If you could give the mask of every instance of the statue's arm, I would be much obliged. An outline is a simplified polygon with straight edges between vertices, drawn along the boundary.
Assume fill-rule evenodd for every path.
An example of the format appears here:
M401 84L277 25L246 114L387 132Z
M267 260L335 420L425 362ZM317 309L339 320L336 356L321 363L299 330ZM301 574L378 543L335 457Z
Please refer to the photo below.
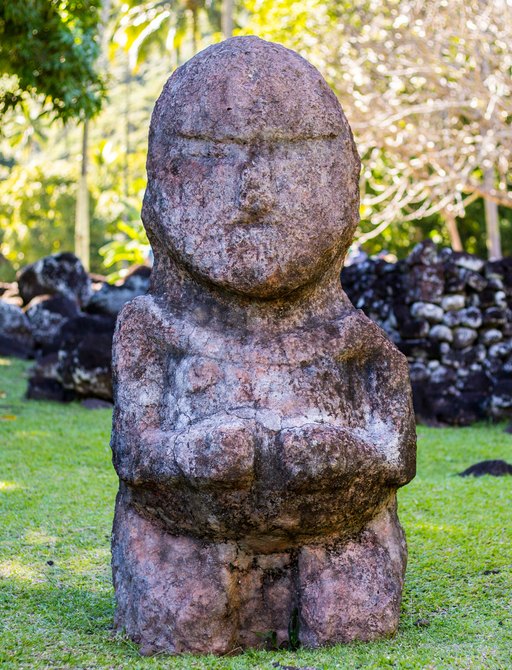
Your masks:
M388 339L380 328L360 312L353 310L338 324L338 336L333 339L332 348L339 368L340 386L344 391L338 400L341 410L338 416L326 417L324 422L319 421L288 427L280 432L277 445L287 478L296 486L311 486L314 481L341 483L347 478L362 476L369 477L373 471L376 477L385 479L387 483L398 486L405 484L415 475L415 426L407 360Z
M175 333L151 296L141 296L125 305L118 318L113 344L113 357L112 361L114 398L115 402L111 445L114 465L121 479L133 483L140 483L144 480L153 480L163 476L171 477L176 467L169 468L173 462L172 451L174 436L172 432L162 430L162 409L167 370L175 345Z
M249 487L253 479L256 436L256 424L254 420L238 417L228 412L221 412L177 430L165 430L147 423L141 424L141 430L130 435L123 432L113 439L114 464L121 479L132 485L139 485L160 483L172 487L185 480L196 486L242 488Z
M341 345L337 358L342 377L351 391L346 407L352 418L353 434L360 437L375 448L375 452L387 462L391 473L395 473L397 481L400 485L407 483L415 475L416 441L415 420L407 359L388 338L382 329L359 310L353 310L345 320L341 329Z
M179 356L176 333L150 297L144 296L131 302L122 310L117 323L113 346L113 375L115 404L111 445L114 465L120 478L131 485L160 484L173 486L184 479L197 485L211 485L243 487L250 485L253 475L255 429L254 421L242 418L227 409L179 428L172 425L168 418L172 412L172 399L166 392L174 357Z

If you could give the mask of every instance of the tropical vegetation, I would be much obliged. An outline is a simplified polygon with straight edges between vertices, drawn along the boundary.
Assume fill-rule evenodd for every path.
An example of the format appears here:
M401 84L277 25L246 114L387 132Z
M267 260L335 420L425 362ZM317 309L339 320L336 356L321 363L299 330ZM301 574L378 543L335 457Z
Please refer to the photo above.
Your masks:
M23 4L0 0L0 116L0 251L9 262L0 265L0 279L12 278L15 271L38 256L74 247L95 272L114 273L147 255L147 243L140 222L140 205L145 186L145 158L150 111L163 84L172 71L199 50L229 34L255 34L296 49L318 67L340 98L352 127L363 160L361 226L357 243L369 253L389 252L403 258L417 241L428 237L441 244L495 258L512 252L511 133L512 113L512 5L505 0L483 3L478 0L420 2L416 0L363 0L355 5L344 0L67 0L32 0Z

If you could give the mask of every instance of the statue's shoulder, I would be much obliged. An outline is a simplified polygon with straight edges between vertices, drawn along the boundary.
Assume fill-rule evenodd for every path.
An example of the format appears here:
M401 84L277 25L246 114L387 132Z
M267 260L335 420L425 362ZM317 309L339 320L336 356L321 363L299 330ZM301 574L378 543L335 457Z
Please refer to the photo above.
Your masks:
M340 333L345 337L355 337L366 336L375 337L379 339L382 337L387 338L381 327L365 315L363 311L352 306L350 306L337 317L336 322L340 329Z
M340 358L351 358L355 355L363 358L379 354L391 356L400 359L404 358L385 332L380 326L365 315L363 311L350 306L349 308L332 321L337 333L336 349Z
M116 327L116 338L123 337L129 333L143 337L159 336L163 338L170 335L174 330L171 316L159 302L155 297L150 294L139 296L136 297L125 304L118 316Z

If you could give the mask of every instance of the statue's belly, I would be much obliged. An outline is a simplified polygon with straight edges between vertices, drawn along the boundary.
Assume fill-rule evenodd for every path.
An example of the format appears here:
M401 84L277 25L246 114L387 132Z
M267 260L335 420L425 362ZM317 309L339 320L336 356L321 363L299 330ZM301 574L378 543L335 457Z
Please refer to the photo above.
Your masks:
M257 484L249 489L242 490L219 487L197 488L187 483L162 491L139 489L132 489L135 504L146 514L150 514L161 522L169 532L177 534L188 534L216 541L234 540L261 551L277 551L329 537L338 538L348 537L356 533L390 500L391 490L380 484L368 482L363 477L353 480L344 488L293 491L260 489Z
M350 393L350 388L345 389L337 366L320 361L295 370L285 363L256 362L251 366L228 361L219 361L193 356L182 360L172 372L170 383L171 395L168 408L178 429L192 422L223 412L256 417L264 425L276 430L288 425L293 425L300 421L343 422L344 404L342 397Z
M321 362L293 370L288 365L265 362L250 369L228 361L222 363L199 357L190 357L181 361L174 371L170 386L175 404L172 408L174 430L186 436L181 440L178 454L182 477L157 490L134 490L142 507L161 520L171 532L190 533L213 538L237 539L252 544L262 540L266 546L281 547L331 534L338 535L355 533L388 497L386 463L346 423L338 386L342 383L336 370ZM245 469L235 476L237 463L242 463ZM254 451L246 454L250 442ZM240 459L241 444L246 451ZM201 442L203 432L209 439ZM217 433L223 438L215 443Z

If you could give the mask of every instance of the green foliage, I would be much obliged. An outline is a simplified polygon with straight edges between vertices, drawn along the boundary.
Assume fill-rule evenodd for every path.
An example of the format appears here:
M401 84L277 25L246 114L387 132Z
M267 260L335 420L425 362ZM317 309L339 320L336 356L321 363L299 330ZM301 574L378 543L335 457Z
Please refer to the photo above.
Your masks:
M0 94L0 116L7 110L17 106L28 96L35 96L44 100L44 109L62 120L79 117L92 117L99 111L105 91L103 81L96 71L94 64L99 52L97 33L101 0L26 0L19 2L8 0L0 0L0 73L8 76L1 79Z
M410 252L415 244L426 239L431 239L438 245L449 247L450 243L448 233L442 219L438 213L415 221L397 221L383 230L379 235L365 242L362 246L365 252L371 255L379 253L386 250L400 258L405 258ZM467 207L465 217L456 219L464 249L483 258L487 258L486 238L484 226L484 204L482 199L478 199ZM512 255L512 209L499 207L502 236L503 255ZM372 222L364 219L361 223L362 233L372 231Z
M169 54L174 65L179 65L201 48L203 39L208 36L214 41L220 40L220 0L146 0L142 2L138 0L128 0L122 7L117 23L117 28L114 34L114 43L128 53L130 66L134 72L154 51Z
M117 225L117 230L110 242L100 248L99 252L103 258L104 266L109 269L114 266L118 268L129 265L141 265L146 263L150 250L150 246L142 222L138 219L137 212L132 209L132 213L136 216L129 222L119 222ZM117 272L110 275L108 279L115 280L121 275Z
M16 92L16 113L4 112L0 142L0 193L0 252L7 253L16 267L43 254L73 246L75 188L81 151L80 134L73 124L50 124L45 110L61 118L90 116L98 110L105 86L96 73L100 0L0 0L0 70L11 74L0 83L5 93ZM112 0L111 18L105 34L110 40L108 71L109 101L89 126L89 185L91 193L92 270L117 273L131 260L139 260L146 252L146 242L138 215L145 186L144 166L150 113L163 84L175 67L193 55L194 51L220 39L221 0ZM394 41L401 29L392 26L412 3L402 0L384 5L373 0L365 0L356 7L344 0L246 0L235 3L236 34L254 33L296 50L318 67L339 96L352 125L363 159L362 194L366 203L361 212L361 232L373 233L380 217L391 225L363 244L366 252L377 253L384 249L404 258L417 241L428 237L440 244L450 244L442 213L413 215L426 202L421 199L388 216L385 209L388 199L368 206L368 198L375 200L393 182L399 183L408 170L408 143L400 160L383 146L376 148L365 129L374 127L357 111L368 90L385 97L395 85L397 105L402 95L406 106L427 84L418 77L393 76L389 50L383 45L388 34ZM464 217L456 218L466 250L486 256L484 202L480 199L467 206ZM512 254L512 209L499 208L504 254ZM464 53L455 37L450 51L452 60ZM403 119L397 122L396 134L404 133L410 121ZM429 83L433 100L441 77L435 76ZM370 104L370 117L378 112ZM408 180L414 186L422 180ZM377 67L382 73L374 80Z
M81 129L74 124L52 124L38 114L38 105L26 103L16 113L10 112L4 118L4 136L0 141L0 252L7 256L17 269L41 256L59 251L74 249L74 229L77 181L80 167ZM140 234L140 248L117 224L127 225L141 232L140 205L146 184L145 165L149 119L154 102L169 72L169 66L154 56L149 63L143 65L135 77L127 76L122 57L114 63L111 80L112 101L90 125L89 142L89 180L91 223L91 271L104 273L106 257L110 273L118 273L131 260L136 261L147 252L147 240ZM100 255L99 250L112 241L113 245L105 256ZM128 249L120 249L127 242Z
M73 249L73 224L75 204L74 191L74 175L70 174L65 164L37 165L29 169L14 166L7 179L0 181L0 247L3 253L16 269L44 255Z
M505 26L510 26L511 8L490 3L483 14L479 2L447 2L416 3L409 0L397 0L389 3L367 0L355 4L342 0L249 0L244 4L250 13L242 33L253 33L296 50L318 67L341 101L363 158L361 195L365 205L361 210L363 239L389 225L388 229L364 243L364 249L372 253L385 248L401 256L406 255L418 238L429 237L443 244L449 244L444 213L456 214L461 236L468 250L486 256L486 232L482 201L472 209L469 200L482 194L483 166L492 166L497 175L493 185L503 204L512 205L509 159L510 112L510 87L498 83L511 66L512 58ZM504 254L511 252L510 210L502 207L501 228Z
M12 282L15 280L16 274L14 269L11 263L0 253L0 282Z
M400 516L408 537L409 559L399 632L395 638L374 643L342 645L315 650L249 652L230 658L188 656L141 658L135 645L112 632L114 605L110 571L110 536L117 481L111 463L109 440L112 413L108 410L89 411L76 404L64 405L24 400L26 362L0 359L0 516L0 666L4 670L60 668L139 670L274 670L277 665L335 670L470 670L509 670L512 664L511 590L512 586L510 504L512 477L460 478L454 475L474 462L491 458L511 458L512 436L503 432L503 426L479 425L471 428L419 429L418 475L413 482L399 493Z
M0 181L0 251L16 270L46 255L74 249L74 222L76 203L76 177L78 166L73 166L62 160L49 163L34 163L26 167L17 164L11 169L7 178ZM99 249L105 245L105 241L117 233L117 225L124 215L125 207L117 194L108 188L102 189L102 184L97 182L91 190L90 198L92 271L101 273L103 269Z
M466 208L466 213L464 218L458 220L459 229L464 246L469 252L474 253L484 258L487 256L486 239L482 229L482 222L485 216L484 209L484 203L482 199L478 199ZM502 248L504 256L512 256L512 210L504 207L499 207L500 226L502 235Z

